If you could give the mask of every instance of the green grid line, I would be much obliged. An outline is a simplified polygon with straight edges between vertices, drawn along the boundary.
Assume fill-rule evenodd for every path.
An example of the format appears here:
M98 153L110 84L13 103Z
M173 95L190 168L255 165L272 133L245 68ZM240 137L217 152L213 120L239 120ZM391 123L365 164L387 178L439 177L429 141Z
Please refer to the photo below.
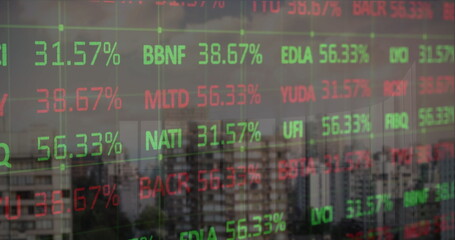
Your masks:
M316 94L316 101L300 102L293 103L287 102L289 103L283 103L283 105L287 105L310 104L315 104L322 101L326 102L329 101L334 101L347 100L345 101L354 100L366 100L370 98L366 97L355 97L351 98L327 99L317 98ZM36 101L42 99L42 97L30 97L18 98L20 97L12 98L8 97L8 101L14 102L25 101ZM116 97L138 97L145 98L144 93L131 93L127 94L117 94ZM278 92L282 89L278 88L264 88L257 90L257 93ZM76 96L68 95L64 98L68 100L76 99ZM82 97L87 97L92 99L96 99L98 95L86 95ZM188 95L195 95L199 92L195 91L188 91ZM315 91L324 89L324 87L313 86ZM233 92L231 91L223 91L223 90L216 93L225 94ZM230 107L237 107L242 106L241 104L237 104ZM381 96L381 98L389 98L391 97L385 96ZM245 105L260 105L258 104L242 104ZM106 98L100 98L100 102L103 99L108 99ZM155 90L164 90L162 89L152 89ZM435 94L435 96L441 96L436 94ZM425 95L418 95L421 96L427 96ZM218 107L224 107L223 105ZM144 111L148 111L145 108ZM206 107L209 108L211 107Z
M313 33L315 37L320 36L330 36L353 37L358 37L371 38L371 33L338 32L315 32L311 31L307 32L268 31L240 30L228 30L206 29L179 29L156 27L158 28L140 28L134 27L130 28L124 27L102 27L80 26L64 26L64 30L85 30L108 31L119 31L142 32L155 32L163 33L167 32L190 33L212 33L237 34L270 35L276 35L280 36L284 35L293 36L311 36ZM375 37L383 38L424 39L428 39L451 40L455 39L454 34L401 34L379 33L374 33ZM48 29L59 30L59 25L27 25L5 24L0 24L0 28L13 29Z

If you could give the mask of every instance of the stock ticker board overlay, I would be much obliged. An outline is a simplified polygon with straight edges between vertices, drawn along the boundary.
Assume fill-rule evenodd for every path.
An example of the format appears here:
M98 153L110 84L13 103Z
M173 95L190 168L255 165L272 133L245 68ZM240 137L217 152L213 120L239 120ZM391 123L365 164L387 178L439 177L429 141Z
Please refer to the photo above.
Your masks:
M94 0L0 0L0 240L374 240L455 240L455 125L454 0Z

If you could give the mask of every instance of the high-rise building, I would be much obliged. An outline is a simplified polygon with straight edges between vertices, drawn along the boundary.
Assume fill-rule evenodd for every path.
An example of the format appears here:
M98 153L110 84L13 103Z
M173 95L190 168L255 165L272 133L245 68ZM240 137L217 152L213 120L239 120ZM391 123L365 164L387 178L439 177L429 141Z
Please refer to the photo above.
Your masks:
M56 135L45 127L37 127L38 130L33 129L29 131L15 133L11 134L10 150L11 148L10 162L12 166L10 174L8 171L0 175L0 193L1 205L0 212L2 216L8 211L11 218L17 216L21 216L16 220L7 220L4 218L0 218L0 239L31 240L67 240L71 239L72 226L72 216L71 209L67 212L67 208L72 206L71 201L71 175L69 171L60 171L61 160L51 159L43 161L38 161L37 158L45 156L45 153L40 152L36 149L38 136L47 136L50 140ZM58 204L54 206L51 199L62 200L63 205ZM37 203L46 202L46 207Z

